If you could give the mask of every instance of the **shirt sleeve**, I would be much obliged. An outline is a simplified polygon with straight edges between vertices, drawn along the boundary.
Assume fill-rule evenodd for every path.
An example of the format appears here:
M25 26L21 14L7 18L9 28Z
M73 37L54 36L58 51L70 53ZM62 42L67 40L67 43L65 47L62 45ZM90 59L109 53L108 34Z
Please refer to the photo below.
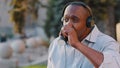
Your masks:
M108 45L110 46L108 47L103 51L104 59L102 63L99 68L120 68L120 58L119 49L119 45L118 45L114 43Z

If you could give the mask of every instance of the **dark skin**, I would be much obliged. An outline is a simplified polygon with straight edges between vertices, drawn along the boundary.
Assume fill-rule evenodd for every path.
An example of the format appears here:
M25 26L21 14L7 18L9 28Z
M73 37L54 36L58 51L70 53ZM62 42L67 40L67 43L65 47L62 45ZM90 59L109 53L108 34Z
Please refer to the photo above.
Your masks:
M91 32L91 28L87 28L86 25L86 20L89 15L90 15L88 11L88 10L81 6L74 5L70 5L66 7L63 18L63 26L60 32L61 36L62 34L63 36L68 38L68 42L70 45L78 50L88 58L95 67L96 68L98 68L101 64L102 63L104 58L102 53L99 52L93 49L88 47L81 43L82 40Z

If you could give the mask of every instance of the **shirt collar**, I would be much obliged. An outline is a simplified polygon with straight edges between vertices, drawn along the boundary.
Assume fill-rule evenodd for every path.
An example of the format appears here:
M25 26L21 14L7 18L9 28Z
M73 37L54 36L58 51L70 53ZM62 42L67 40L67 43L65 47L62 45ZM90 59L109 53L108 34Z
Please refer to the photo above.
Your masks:
M91 32L89 34L84 40L88 41L89 42L94 42L92 43L96 42L97 36L98 36L100 32L97 27L96 25L95 25Z

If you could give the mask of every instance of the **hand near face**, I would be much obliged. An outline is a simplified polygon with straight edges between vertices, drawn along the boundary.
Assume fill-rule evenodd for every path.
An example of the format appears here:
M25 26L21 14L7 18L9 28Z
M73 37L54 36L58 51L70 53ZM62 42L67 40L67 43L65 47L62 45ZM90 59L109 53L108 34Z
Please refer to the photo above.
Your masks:
M63 26L60 32L61 35L65 37L63 38L67 37L68 38L68 42L71 46L76 47L75 44L79 42L77 33L72 23L70 23L68 24Z

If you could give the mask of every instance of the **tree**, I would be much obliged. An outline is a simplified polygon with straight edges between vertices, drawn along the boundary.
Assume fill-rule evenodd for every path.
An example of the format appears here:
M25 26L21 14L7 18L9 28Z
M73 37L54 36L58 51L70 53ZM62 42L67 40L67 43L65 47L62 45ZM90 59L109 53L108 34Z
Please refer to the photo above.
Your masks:
M24 35L24 31L23 30L25 23L25 12L27 8L26 7L26 0L12 0L11 4L10 4L13 8L9 11L11 15L11 21L13 22L15 34L16 33L23 35Z
M120 0L117 0L117 3L115 7L115 21L116 23L120 22L120 6L119 8L120 4Z
M11 21L13 22L14 28L14 32L21 35L21 36L25 36L24 29L25 25L25 21L26 13L32 14L33 19L36 20L37 20L38 16L38 14L39 6L46 7L46 6L42 4L39 0L12 0L10 6L12 6L12 8L9 12L11 16Z

